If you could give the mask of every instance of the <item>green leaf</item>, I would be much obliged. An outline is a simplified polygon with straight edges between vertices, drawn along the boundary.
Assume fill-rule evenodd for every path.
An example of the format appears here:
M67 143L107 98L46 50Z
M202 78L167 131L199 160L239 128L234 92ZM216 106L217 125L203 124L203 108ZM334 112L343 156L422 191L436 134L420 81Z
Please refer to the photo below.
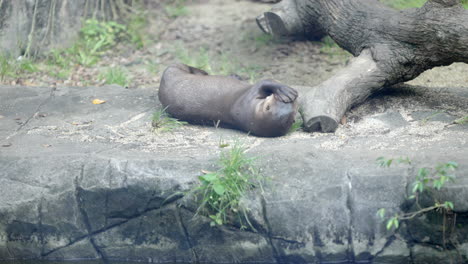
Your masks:
M223 195L225 191L225 189L223 185L219 184L214 184L213 187L214 191L219 195Z
M433 183L434 188L438 190L440 190L443 184L441 180L439 179L440 180L435 180Z
M454 208L453 202L450 201L446 201L444 204L445 208L450 208L452 211Z
M390 230L393 227L398 228L399 226L399 221L397 216L396 216L392 217L392 218L388 220L386 228L388 229L386 230Z
M412 191L413 193L420 192L420 193L423 192L424 188L424 186L423 182L419 181L415 181L414 184Z
M386 210L385 208L380 208L377 212L377 214L382 220L385 216Z
M386 163L386 166L389 167L390 167L393 161L393 159L389 159Z
M456 169L458 168L458 164L457 162L449 161L451 162L447 162L446 165L447 167L452 169Z
M204 181L209 182L211 182L217 179L218 178L216 173L208 173L210 174L206 174L199 177Z
M421 168L418 171L418 173L417 177L421 180L420 178L425 178L427 176L429 172L427 168Z

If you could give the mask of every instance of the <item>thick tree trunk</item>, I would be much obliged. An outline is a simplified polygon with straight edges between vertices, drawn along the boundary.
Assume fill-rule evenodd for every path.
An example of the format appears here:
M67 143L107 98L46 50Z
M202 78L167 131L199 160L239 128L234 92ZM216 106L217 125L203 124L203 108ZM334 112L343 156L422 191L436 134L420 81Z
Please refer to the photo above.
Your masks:
M21 55L30 56L34 56L52 48L60 48L68 46L75 40L78 35L82 21L88 18L94 18L102 20L118 20L128 14L132 8L133 1L129 0L17 0L13 1L9 0L0 0L0 55L6 54L15 57Z
M449 65L454 62L468 62L468 11L463 8L458 0L430 0L421 8L398 11L385 6L376 0L284 0L256 20L264 32L279 36L304 36L308 38L319 38L326 34L336 41L338 45L356 56L349 65L334 76L301 96L302 114L306 131L334 132L346 111L354 105L363 102L367 97L380 88L413 79L423 72L437 66Z

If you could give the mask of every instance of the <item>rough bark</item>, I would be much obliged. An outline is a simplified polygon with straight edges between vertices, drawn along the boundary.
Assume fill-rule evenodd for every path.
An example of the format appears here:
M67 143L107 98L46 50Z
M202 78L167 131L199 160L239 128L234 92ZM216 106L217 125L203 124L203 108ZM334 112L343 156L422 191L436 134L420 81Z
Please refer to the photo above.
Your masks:
M375 91L388 86L413 79L423 72L434 67L448 65L454 62L468 62L468 11L463 8L458 0L429 0L422 8L397 11L374 0L284 0L256 19L263 31L278 36L304 36L308 38L320 38L326 33L341 47L348 51L356 57L347 67L328 80L302 95L302 113L306 130L313 131L333 132L344 114L354 105L362 102Z
M54 0L37 0L29 1L25 0L11 1L0 0L0 49L2 54L5 53L16 57L20 55L30 56L34 56L52 48L66 47L76 39L83 20L90 17L105 20L118 20L123 17L131 11L133 3L128 0L98 0L94 1L90 0L75 0L71 1L67 0L60 1Z

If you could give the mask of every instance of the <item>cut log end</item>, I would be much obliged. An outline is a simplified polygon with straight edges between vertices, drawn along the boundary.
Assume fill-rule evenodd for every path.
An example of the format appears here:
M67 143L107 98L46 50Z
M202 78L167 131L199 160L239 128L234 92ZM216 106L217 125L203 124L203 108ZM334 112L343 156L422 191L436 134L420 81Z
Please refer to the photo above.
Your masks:
M338 127L338 122L333 119L333 118L326 116L317 116L307 120L307 121L304 125L304 130L308 132L314 132L318 131L319 132L330 133L335 132Z
M267 34L271 34L269 30L268 25L266 21L265 16L262 14L256 18L256 22L258 26L263 32Z

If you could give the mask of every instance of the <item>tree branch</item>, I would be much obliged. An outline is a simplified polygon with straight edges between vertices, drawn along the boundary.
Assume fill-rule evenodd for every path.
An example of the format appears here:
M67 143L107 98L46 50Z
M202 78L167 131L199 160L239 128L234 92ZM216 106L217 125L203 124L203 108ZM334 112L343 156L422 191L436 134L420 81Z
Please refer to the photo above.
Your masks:
M306 130L313 131L333 132L344 114L354 105L362 102L375 91L388 86L413 79L423 72L437 66L449 65L454 62L468 62L468 13L457 0L430 0L421 8L398 11L388 7L375 0L286 0L277 5L256 20L265 32L282 37L287 34L292 36L305 35L308 39L327 34L341 47L357 57L347 67L328 80L301 96L303 118Z

